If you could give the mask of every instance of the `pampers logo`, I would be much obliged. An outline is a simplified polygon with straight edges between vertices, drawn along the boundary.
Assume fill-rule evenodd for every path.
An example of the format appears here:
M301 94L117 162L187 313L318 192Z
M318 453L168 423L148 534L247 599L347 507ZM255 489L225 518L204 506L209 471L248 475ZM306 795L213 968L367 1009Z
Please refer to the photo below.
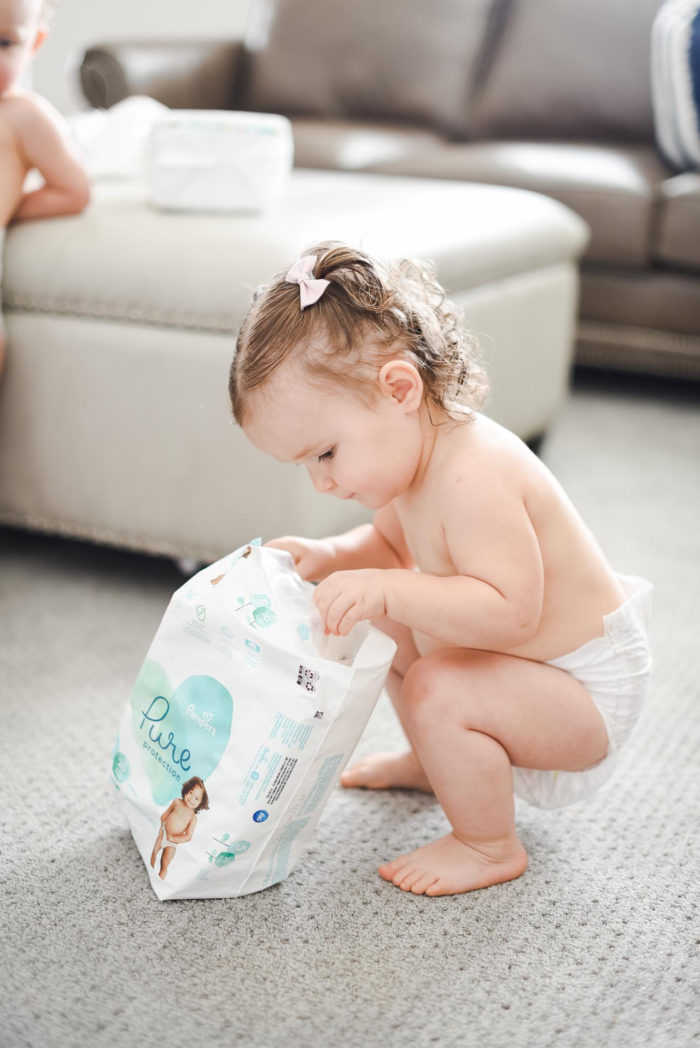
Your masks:
M163 666L154 660L146 659L131 696L132 730L140 751L142 764L149 780L154 801L159 805L171 802L174 784L180 784L193 774L206 781L217 766L226 748L230 736L233 713L233 700L227 689L214 677L202 675L189 677L173 688Z
M209 732L212 736L216 735L216 729L211 722L214 716L213 712L203 712L201 715L197 714L194 704L190 704L186 711L187 716L195 721L205 730Z

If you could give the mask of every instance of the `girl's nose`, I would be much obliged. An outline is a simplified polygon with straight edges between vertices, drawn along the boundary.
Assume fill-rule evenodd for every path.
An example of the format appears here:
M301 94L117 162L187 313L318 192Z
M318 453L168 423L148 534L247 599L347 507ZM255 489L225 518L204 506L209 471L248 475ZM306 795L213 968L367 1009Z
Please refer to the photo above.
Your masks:
M326 493L333 490L336 486L336 484L329 473L324 470L312 471L311 477L314 488L320 493Z

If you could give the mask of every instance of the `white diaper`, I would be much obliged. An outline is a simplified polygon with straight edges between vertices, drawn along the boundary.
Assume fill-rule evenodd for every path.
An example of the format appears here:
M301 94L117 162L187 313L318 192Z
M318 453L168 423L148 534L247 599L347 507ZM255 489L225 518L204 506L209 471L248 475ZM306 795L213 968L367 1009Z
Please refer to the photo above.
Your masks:
M652 662L648 634L653 586L642 578L619 575L619 580L628 598L617 610L603 617L604 633L567 655L552 660L548 663L568 672L583 684L600 712L607 730L609 745L606 757L590 769L576 772L513 768L514 790L516 795L539 807L550 808L565 806L586 798L596 791L613 774L619 750L628 739L637 720L647 692Z
M161 848L172 847L170 848L175 848L178 846L178 842L174 842L168 839L167 832L164 827L163 836L161 842Z

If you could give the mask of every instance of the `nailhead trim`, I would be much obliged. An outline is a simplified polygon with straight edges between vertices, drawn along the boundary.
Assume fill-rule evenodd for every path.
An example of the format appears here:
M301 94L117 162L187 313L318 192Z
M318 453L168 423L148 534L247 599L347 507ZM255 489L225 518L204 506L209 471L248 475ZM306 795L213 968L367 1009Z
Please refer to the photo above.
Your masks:
M111 320L163 327L228 334L235 334L238 328L233 312L229 315L211 316L192 312L168 311L150 308L135 304L47 297L15 292L4 292L3 307L5 311L48 314Z

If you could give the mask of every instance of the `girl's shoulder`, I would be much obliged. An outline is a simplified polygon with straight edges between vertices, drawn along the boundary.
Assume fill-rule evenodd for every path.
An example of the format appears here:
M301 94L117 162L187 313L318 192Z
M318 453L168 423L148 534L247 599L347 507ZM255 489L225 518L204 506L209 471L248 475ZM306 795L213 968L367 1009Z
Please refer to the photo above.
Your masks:
M531 453L522 440L507 428L480 412L473 412L470 418L459 424L454 429L451 442L454 455L464 456L465 461L477 464L482 461L489 462L493 467L501 462L509 466L516 460L527 458Z
M471 420L456 427L446 444L446 451L442 463L443 484L447 490L454 490L454 485L464 481L472 499L479 490L484 494L499 490L524 495L535 477L544 467L523 441L510 430L481 413L474 413Z
M44 112L49 109L53 109L47 101L34 93L29 91L17 89L4 93L0 99L0 104L6 113L11 113L21 119L24 115L40 112Z

